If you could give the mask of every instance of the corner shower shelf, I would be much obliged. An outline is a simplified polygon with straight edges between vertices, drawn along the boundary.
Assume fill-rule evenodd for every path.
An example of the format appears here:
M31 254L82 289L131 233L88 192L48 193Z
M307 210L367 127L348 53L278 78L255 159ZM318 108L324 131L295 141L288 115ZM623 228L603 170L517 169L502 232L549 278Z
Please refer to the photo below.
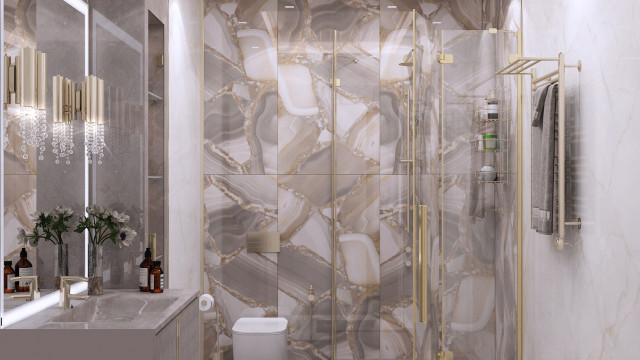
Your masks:
M474 174L474 181L475 183L484 184L497 184L508 183L509 181L509 173L505 171L497 171L496 174L496 179L491 181L487 180L481 180L481 175L482 175L480 171L476 171Z
M498 111L498 117L493 119L483 118L482 113L486 110L482 109L478 109L474 111L474 121L479 124L483 124L489 125L509 121L510 117L510 112L508 107L500 107Z
M471 141L472 146L476 152L483 153L492 153L505 152L509 150L511 141L508 139L479 139ZM492 149L485 149L483 145L484 145L485 141L488 142L496 142L496 147Z
M552 83L557 82L558 86L558 101L557 108L558 124L557 128L558 138L558 209L557 215L558 219L558 236L555 240L554 246L558 250L563 250L565 243L565 226L576 226L579 230L582 224L581 217L577 221L567 222L565 218L566 193L566 185L565 168L566 164L565 153L565 142L566 138L565 131L565 72L566 68L576 68L580 73L581 69L581 61L573 65L567 65L565 61L565 53L559 53L558 57L547 58L537 57L523 57L516 55L509 56L509 65L498 71L495 75L527 75L531 76L531 93L533 94L537 89ZM553 71L538 77L535 66L540 63L553 63L557 64Z

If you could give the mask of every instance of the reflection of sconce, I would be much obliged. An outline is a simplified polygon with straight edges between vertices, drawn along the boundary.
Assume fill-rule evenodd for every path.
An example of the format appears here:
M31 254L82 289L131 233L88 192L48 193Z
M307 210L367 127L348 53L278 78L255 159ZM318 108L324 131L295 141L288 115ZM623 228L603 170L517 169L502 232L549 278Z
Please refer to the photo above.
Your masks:
M47 137L46 112L46 54L37 51L33 48L21 48L19 56L15 56L15 63L10 56L5 55L4 78L5 96L4 100L5 110L12 101L12 94L14 98L14 103L20 105L20 129L19 133L24 142L21 148L23 152L23 158L27 159L27 146L36 147L40 150L39 160L43 160L44 142Z
M68 166L70 162L69 156L73 153L74 142L73 141L73 127L72 120L76 120L76 85L70 80L59 75L55 75L53 78L53 126L52 152L56 155L55 163L59 164L61 158L65 158L65 162Z
M76 115L77 111L81 111L81 116L85 123L85 143L87 151L88 162L92 163L92 156L98 156L98 164L102 163L104 143L104 80L93 76L88 76L80 86L61 76L53 76L53 109L54 139L52 143L56 157L56 163L59 163L59 158L67 157L66 164L70 163L68 156L73 153L73 128L72 121L77 119Z
M105 144L104 139L104 80L93 76L88 76L82 86L82 117L85 122L85 142L87 149L88 162L92 164L92 156L98 156L97 163L101 164L104 156L103 149Z

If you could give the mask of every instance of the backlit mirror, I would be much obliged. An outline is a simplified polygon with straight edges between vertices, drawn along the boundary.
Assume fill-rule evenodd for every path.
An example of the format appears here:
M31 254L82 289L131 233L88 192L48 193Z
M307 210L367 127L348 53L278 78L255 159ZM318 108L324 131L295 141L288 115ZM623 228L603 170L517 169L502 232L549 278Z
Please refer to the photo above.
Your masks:
M20 258L21 246L17 238L19 227L28 230L33 229L35 222L31 214L42 211L51 211L60 206L69 207L73 212L70 230L62 235L62 240L68 249L68 275L85 275L85 234L73 232L77 216L84 213L84 209L88 201L89 183L87 159L84 152L84 128L82 120L73 122L72 132L68 132L66 139L53 126L53 76L59 75L80 84L88 73L88 4L79 0L52 0L46 1L24 0L5 0L2 5L3 11L3 37L6 66L10 59L15 63L23 48L35 48L38 52L46 54L45 99L44 119L33 119L23 104L15 104L15 94L12 102L4 107L3 120L7 135L5 139L2 176L4 189L3 210L2 256L5 261L11 261L14 269ZM27 259L33 266L32 272L40 276L40 286L43 295L53 290L56 245L48 241L40 240L37 246L26 246ZM15 295L29 293L4 293L3 313L26 303L25 299L10 299ZM69 146L72 138L75 147ZM4 84L5 71L2 75Z

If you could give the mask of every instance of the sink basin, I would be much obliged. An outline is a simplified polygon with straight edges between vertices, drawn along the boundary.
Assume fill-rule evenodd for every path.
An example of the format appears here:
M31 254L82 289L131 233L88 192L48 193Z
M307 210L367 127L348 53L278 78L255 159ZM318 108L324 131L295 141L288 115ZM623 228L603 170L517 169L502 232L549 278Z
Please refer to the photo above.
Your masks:
M59 293L52 293L50 298L39 299L34 302L46 300L40 304L49 304L40 311L21 320L17 320L0 330L0 344L11 344L11 346L2 346L2 359L7 358L43 359L50 358L52 354L64 354L65 360L101 360L124 359L153 360L165 359L172 355L181 354L180 359L197 359L199 350L200 328L198 304L198 289L167 289L161 294L142 293L133 289L125 290L105 290L102 296L92 296L87 300L71 300L71 308L58 308Z
M71 300L71 309L62 309L55 306L44 310L39 313L8 327L8 329L152 329L157 332L173 317L195 298L197 293L192 290L181 290L167 289L163 294L145 293L134 290L105 290L104 295L98 296L92 296L87 300Z
M128 297L109 296L103 297L93 297L79 305L68 311L52 318L49 322L131 322L138 320L143 320L157 315L162 312L178 299L177 297L164 297L160 298L156 295L140 296L134 298Z

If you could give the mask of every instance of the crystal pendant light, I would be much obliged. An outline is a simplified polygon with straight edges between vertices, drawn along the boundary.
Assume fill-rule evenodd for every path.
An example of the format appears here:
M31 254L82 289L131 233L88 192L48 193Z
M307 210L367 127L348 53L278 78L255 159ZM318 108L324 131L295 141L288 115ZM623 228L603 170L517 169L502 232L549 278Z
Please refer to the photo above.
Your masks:
M83 118L85 121L85 140L86 152L89 164L93 163L94 156L97 159L97 164L100 165L104 156L104 149L105 145L104 136L104 80L93 76L88 76L82 86L83 90L83 106Z

